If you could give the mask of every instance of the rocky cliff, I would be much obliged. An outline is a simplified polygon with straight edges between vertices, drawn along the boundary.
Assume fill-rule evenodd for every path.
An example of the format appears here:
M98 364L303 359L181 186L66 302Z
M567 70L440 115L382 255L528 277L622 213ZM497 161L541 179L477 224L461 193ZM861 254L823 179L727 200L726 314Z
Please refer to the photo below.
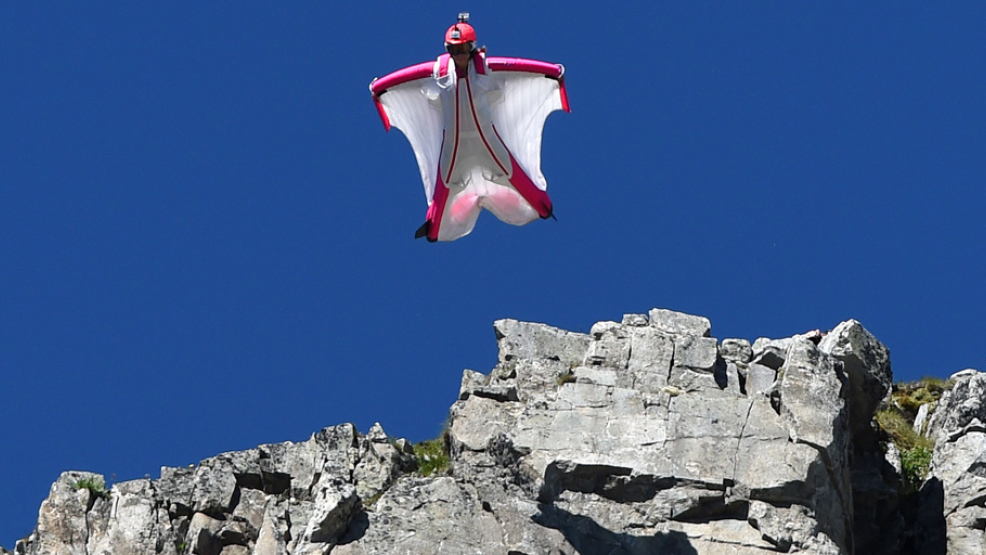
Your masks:
M594 325L588 335L506 319L495 323L500 362L486 375L466 369L443 441L449 464L439 463L376 426L364 436L348 423L324 429L303 442L264 445L248 451L221 454L188 468L163 468L159 479L135 480L104 489L101 476L83 472L64 472L41 507L36 531L15 547L16 554L169 554L235 555L415 553L470 554L763 554L775 552L832 554L983 553L986 519L986 373L960 372L933 412L922 409L923 432L935 440L931 472L920 488L906 483L901 455L877 425L873 413L891 401L892 377L888 350L856 321L846 321L829 332L772 340L714 339L706 318L657 309ZM422 466L438 470L425 477Z

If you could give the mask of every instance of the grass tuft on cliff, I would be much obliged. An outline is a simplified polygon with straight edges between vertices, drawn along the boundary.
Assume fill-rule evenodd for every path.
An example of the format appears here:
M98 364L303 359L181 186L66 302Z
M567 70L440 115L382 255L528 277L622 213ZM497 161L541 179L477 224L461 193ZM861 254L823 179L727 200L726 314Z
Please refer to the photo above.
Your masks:
M929 469L934 444L932 440L925 436L919 434L914 430L911 418L902 410L895 406L887 406L877 411L875 417L878 426L901 453L901 458L905 490L909 492L918 490Z
M929 469L934 445L932 440L914 429L914 421L922 405L938 403L943 393L953 385L949 381L934 377L925 377L917 381L895 384L891 397L891 402L878 410L874 417L879 428L900 452L905 490L909 492L918 491Z
M913 419L922 405L937 402L945 391L952 387L952 382L936 377L924 377L917 381L895 384L892 396L892 402Z
M106 488L105 481L100 477L91 477L81 478L72 484L73 488L77 490L84 489L88 490L94 497L109 498L110 494L108 489Z
M450 456L448 444L448 431L445 429L439 437L429 440L423 441L414 445L414 451L418 465L418 472L422 477L449 475L451 474Z

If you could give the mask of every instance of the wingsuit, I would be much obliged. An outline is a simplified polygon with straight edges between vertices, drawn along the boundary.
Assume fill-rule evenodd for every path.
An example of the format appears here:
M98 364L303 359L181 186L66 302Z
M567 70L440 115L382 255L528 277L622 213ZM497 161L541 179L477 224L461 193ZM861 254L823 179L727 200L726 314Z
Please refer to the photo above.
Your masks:
M569 110L561 65L517 58L487 57L484 49L475 48L475 30L467 22L469 14L460 14L460 21L448 29L444 40L449 53L439 56L437 60L408 67L373 81L370 89L385 127L395 126L402 130L414 149L429 205L425 221L415 235L433 241L451 241L470 233L482 209L487 209L503 221L515 225L524 225L536 219L552 217L552 203L546 192L547 183L540 169L540 149L544 120L553 110Z

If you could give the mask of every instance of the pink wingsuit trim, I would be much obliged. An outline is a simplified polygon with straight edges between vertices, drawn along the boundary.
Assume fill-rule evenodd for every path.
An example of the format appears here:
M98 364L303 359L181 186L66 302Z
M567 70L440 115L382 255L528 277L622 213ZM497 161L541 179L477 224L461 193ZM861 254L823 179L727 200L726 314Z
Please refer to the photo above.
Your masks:
M438 58L439 68L439 77L444 77L448 74L449 68L453 66L450 54L443 54ZM486 75L486 68L480 53L476 53L472 58L477 74Z
M451 57L449 54L443 54L438 57L438 77L445 77L448 73Z
M439 233L444 211L449 194L449 190L442 180L440 174L437 181L432 204L429 207L426 215L426 219L429 223L428 231L426 237L429 242L434 242L438 240Z
M431 75L434 67L433 62L425 62L402 69L375 80L371 83L370 87L375 105L386 131L390 131L391 123L384 107L379 99L380 95L384 94L389 88L417 79L423 78Z
M513 170L509 182L520 194L537 212L542 220L551 217L553 210L552 203L546 192L538 188L520 166L511 153L510 160Z
M487 63L491 70L496 71L517 71L535 73L539 73L555 79L561 78L562 74L562 69L560 65L534 60L519 58L497 57L487 57Z
M391 124L388 116L382 104L379 99L379 96L375 95L374 94L373 98L376 108L385 128L385 131L389 131L391 128Z
M460 113L459 88L456 86L455 93L455 126L454 143L451 158L449 165L446 181L450 180L455 167L455 166L460 138ZM441 172L441 168L439 164L439 176ZM444 149L444 136L443 141L442 149ZM440 160L441 158L441 151L440 153Z
M564 79L563 77L558 79L559 84L560 88L560 92L562 108L565 112L570 113L571 111L569 104L567 92Z
M486 68L482 58L483 54L477 53L472 56L474 64L476 73L482 75L486 75Z
M423 62L397 71L375 80L371 85L371 90L374 94L379 96L389 88L417 79L429 76L432 74L434 67L434 62Z

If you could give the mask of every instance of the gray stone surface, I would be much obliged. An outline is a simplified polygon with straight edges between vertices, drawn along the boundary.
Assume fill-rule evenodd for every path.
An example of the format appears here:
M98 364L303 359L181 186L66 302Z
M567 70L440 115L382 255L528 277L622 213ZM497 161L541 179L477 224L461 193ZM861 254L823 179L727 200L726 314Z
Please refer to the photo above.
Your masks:
M986 428L986 373L965 370L950 377L953 386L944 393L928 424L928 433L931 438L953 441L968 431L978 431Z
M752 396L769 394L777 378L777 370L757 363L751 363L747 365L737 364L738 373L744 377L745 383L744 388L747 394Z
M880 342L857 321L850 320L840 324L821 339L818 348L840 362L846 375L850 381L850 414L861 416L853 419L852 427L854 434L869 426L870 419L878 404L886 398L892 388L892 376L889 349Z
M494 322L494 329L498 342L500 362L508 362L512 360L530 358L535 356L553 359L566 364L574 364L582 362L589 339L586 335L566 331L543 324L520 322L515 320L505 319Z
M711 332L711 324L707 318L673 311L665 309L656 308L650 310L648 314L650 325L665 333L673 335L680 335L700 337L709 337Z
M983 554L986 550L986 467L986 373L964 371L952 377L952 388L943 394L929 424L930 433L937 438L932 459L931 472L925 487L940 487L948 554Z
M105 492L76 487L81 479L102 483L102 476L79 472L66 472L56 481L47 500L42 505L36 530L15 548L20 554L159 554L174 555L196 553L202 555L316 553L329 551L350 528L363 500L384 494L397 478L416 468L411 448L402 440L391 441L377 424L363 437L349 423L319 431L306 442L263 445L255 449L221 454L203 461L194 468L163 468L160 479L122 482Z
M475 492L468 485L447 476L427 480L403 479L380 498L366 514L366 531L356 540L337 547L332 554L343 555L386 553L470 555L477 553L506 553L502 531L494 515L485 508Z
M535 353L509 359L511 373L495 367L490 379L517 387L519 402L503 402L464 392L453 407L451 432L456 477L474 484L502 520L531 528L520 536L538 535L511 500L527 497L540 503L536 523L561 531L572 552L597 552L600 542L628 552L644 552L659 545L673 545L684 553L756 553L778 549L837 553L851 550L851 491L848 455L848 382L837 361L803 338L779 343L776 363L781 372L760 364L728 363L721 357L706 320L652 310L647 327L636 317L624 317L623 323L602 322L592 327L582 365L569 369L550 356ZM731 342L734 360L751 360L742 342ZM795 531L780 525L797 514ZM571 371L574 380L547 379ZM485 486L507 481L513 490ZM754 501L761 519L748 518ZM500 342L521 343L504 335Z
M19 554L160 554L247 555L410 553L414 554L760 554L773 553L850 554L943 553L946 539L950 553L982 553L986 513L986 411L986 379L976 372L963 374L926 420L936 438L933 473L906 516L900 502L901 453L883 451L871 416L890 389L889 351L856 321L843 322L826 336L716 341L706 318L661 309L594 324L587 335L538 324L499 319L494 325L499 350L498 363L488 374L465 370L449 417L450 474L425 478L415 473L413 450L406 441L390 439L378 424L364 435L348 424L326 428L304 442L285 442L212 457L191 468L163 468L159 479L117 483L108 494L74 487L79 479L99 477L77 471L60 476L40 509L37 530L16 548Z
M745 339L728 338L723 340L720 346L720 355L726 360L743 363L749 363L752 359L752 347L749 341Z
M104 483L102 476L87 472L70 471L62 473L52 486L48 497L40 507L37 528L26 541L37 546L37 553L75 555L88 555L86 544L89 539L89 529L87 518L90 510L99 498L91 490L78 488L74 485L81 480L97 480Z

